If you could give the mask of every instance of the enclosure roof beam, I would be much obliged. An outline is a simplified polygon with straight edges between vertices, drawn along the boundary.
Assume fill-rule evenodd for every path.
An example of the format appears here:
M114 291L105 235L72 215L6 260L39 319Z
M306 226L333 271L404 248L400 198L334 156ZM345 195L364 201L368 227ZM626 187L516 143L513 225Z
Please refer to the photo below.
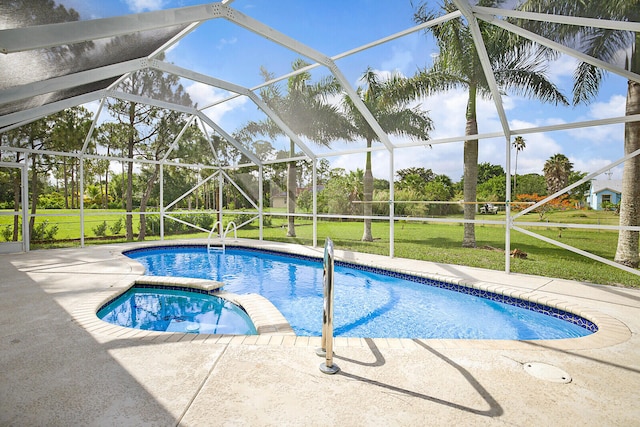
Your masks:
M330 62L330 58L322 53L264 24L230 7L221 4L220 7L224 12L222 16L226 19L235 24L252 32L257 34L266 39L274 42L288 49L298 53L306 57L314 60L326 66Z
M208 75L184 68L173 64L158 60L150 60L148 65L152 68L191 80L227 90L239 94L248 96L250 91L246 88Z
M3 103L7 103L44 94L63 90L115 77L147 67L148 63L147 59L136 59L115 64L48 79L22 85L14 86L0 91L0 98Z
M231 144L249 158L254 164L258 165L262 165L261 160L248 150L239 142L213 121L201 111L196 111L196 115L204 122L217 132Z
M124 92L112 90L113 91L106 91L107 96L135 103L143 104L174 111L190 114L196 114L196 109L194 108L155 99L144 96L136 95Z
M374 131L380 140L388 149L392 149L393 145L389 139L388 135L384 132L379 124L375 119L341 71L332 59L324 54L290 37L285 35L270 27L231 8L223 6L228 12L224 14L224 18L242 27L284 47L314 60L328 68L340 83L357 108Z
M109 91L108 94L116 98L166 109L181 112L188 114L195 115L205 122L223 136L227 141L244 154L252 161L259 166L262 162L234 138L216 124L203 113L192 107L188 107L176 104L122 92Z
M390 152L394 147L385 131L382 128L373 115L366 106L358 94L341 71L332 60L330 68L333 74L341 84L344 89L356 108L363 116L378 138Z
M311 158L315 158L315 154L308 147L278 116L277 114L253 92L247 88L200 73L158 60L152 60L149 65L153 68L195 81L230 91L249 98L266 114L274 121L283 132ZM207 109L209 107L203 107L200 111Z
M471 10L468 0L453 0L454 3L463 14L467 20L485 76L487 80L498 115L506 138L510 138L510 129L502 101L502 96L498 87L493 70L477 20Z
M65 109L70 108L90 102L99 100L104 94L105 90L101 90L89 93L51 103L25 110L15 112L0 116L0 133L6 131L5 127L20 123L23 125L43 117L56 113Z
M194 115L191 115L176 137L173 142L169 147L169 148L164 155L162 159L163 162L167 162L168 158L174 149L178 147L179 140L180 140L193 121L194 121L195 117Z
M427 22L396 33L369 43L331 57L330 59L335 61L349 56L407 35L433 26L438 25L461 16L459 10ZM269 85L299 74L310 71L323 65L317 62L269 80L249 89L253 91ZM239 96L235 95L210 104L209 106L217 105Z
M11 53L77 43L162 28L193 23L220 17L224 6L218 3L209 3L211 4L200 5L106 18L17 28L0 30L0 53Z
M481 14L508 17L529 20L581 26L625 31L640 32L640 22L621 21L560 15L506 9L476 6L471 7L473 12Z
M315 159L316 157L315 153L305 144L302 141L299 137L267 104L260 98L252 92L250 92L249 96L267 116L276 123L277 126L311 159Z
M202 21L198 22L195 22L189 25L158 48L153 52L146 57L149 59L153 59L170 48L178 43L182 39L186 36L193 31L203 23Z
M550 48L578 59L584 62L619 75L629 80L635 81L640 83L640 75L595 58L579 51L568 47L559 43L552 41L544 37L502 20L492 15L474 14L477 18L509 31Z

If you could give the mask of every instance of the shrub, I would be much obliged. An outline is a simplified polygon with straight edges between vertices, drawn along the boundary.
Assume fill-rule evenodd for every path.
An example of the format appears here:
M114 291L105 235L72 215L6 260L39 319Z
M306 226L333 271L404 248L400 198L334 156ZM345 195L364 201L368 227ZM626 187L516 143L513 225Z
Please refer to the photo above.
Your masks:
M110 226L110 230L113 235L117 235L121 232L123 225L123 218L121 217L114 223Z
M1 234L3 238L5 241L9 241L12 240L13 236L13 229L11 225L8 225L1 230Z
M239 226L243 223L250 220L255 217L256 217L257 214L251 213L243 213L241 214L236 214L233 219L233 222L237 225L235 226ZM250 228L252 223L248 223L245 227Z
M105 237L106 235L107 225L106 221L101 222L103 223L97 225L96 227L92 228L92 230L96 236L101 237Z
M620 203L615 204L610 202L604 201L603 200L602 205L603 210L610 211L614 211L615 213L619 213L620 207Z
M53 225L50 227L48 227L50 221L46 220L41 223L34 226L31 238L31 240L38 241L53 241L58 231L58 225Z
M62 209L65 207L64 198L60 193L56 192L50 192L52 193L40 194L38 197L37 207L43 209Z

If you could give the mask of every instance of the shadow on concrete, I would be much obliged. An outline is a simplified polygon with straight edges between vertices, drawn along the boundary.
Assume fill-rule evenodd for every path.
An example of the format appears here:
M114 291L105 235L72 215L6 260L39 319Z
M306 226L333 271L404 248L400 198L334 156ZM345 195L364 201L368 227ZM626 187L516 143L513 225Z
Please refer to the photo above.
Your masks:
M445 356L418 340L414 340L414 342L457 370L483 399L489 406L489 410L482 410L462 405L422 393L360 376L341 370L336 374L347 378L392 391L398 393L432 402L458 410L460 410L474 414L489 417L496 417L500 416L505 412L499 404L483 386L464 368ZM385 359L372 339L365 339L368 346L375 357L375 361L371 363L364 363L352 359L336 356L334 358L343 360L363 366L379 367L385 364Z
M110 354L110 346L99 343L85 330L72 321L69 313L56 300L56 294L46 292L47 281L36 281L9 263L12 257L3 255L0 259L0 276L7 279L0 282L0 387L0 425L174 425L177 419ZM69 275L70 283L74 282L73 275Z

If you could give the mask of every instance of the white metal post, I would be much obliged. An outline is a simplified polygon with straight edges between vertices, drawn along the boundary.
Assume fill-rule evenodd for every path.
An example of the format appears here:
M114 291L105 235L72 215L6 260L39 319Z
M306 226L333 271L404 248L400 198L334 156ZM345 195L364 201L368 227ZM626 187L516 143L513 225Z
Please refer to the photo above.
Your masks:
M28 224L29 220L28 203L29 192L28 187L28 164L26 159L22 166L21 171L21 178L22 220L22 227L23 247L25 252L28 252L30 249L30 237Z
M317 202L317 159L314 158L312 161L312 203L313 225L313 247L317 247Z
M79 186L80 198L79 204L80 210L80 246L83 247L85 246L84 233L85 228L84 219L84 161L82 156L78 157L79 163L79 169L80 177L79 181L80 188Z
M163 241L164 239L164 215L165 211L164 202L164 196L163 198L164 188L163 165L161 162L160 167L160 181L159 186L160 208L160 217L159 221L160 235L160 240Z
M511 204L511 163L511 137L508 133L505 137L506 139L506 183L505 216L505 272L510 274L510 244L511 222L510 204Z
M219 169L219 212L218 221L220 222L219 233L221 238L223 235L223 231L222 227L223 221L223 192L224 178L221 166Z
M395 228L394 209L395 202L394 201L394 150L392 147L389 151L390 157L389 197L389 238L390 240L389 255L392 259L394 256L394 232Z
M263 165L259 163L259 179L258 183L259 187L259 204L258 202L259 208L259 240L262 241L263 239L263 228L264 214L263 209L264 211L263 198L264 194L263 169Z

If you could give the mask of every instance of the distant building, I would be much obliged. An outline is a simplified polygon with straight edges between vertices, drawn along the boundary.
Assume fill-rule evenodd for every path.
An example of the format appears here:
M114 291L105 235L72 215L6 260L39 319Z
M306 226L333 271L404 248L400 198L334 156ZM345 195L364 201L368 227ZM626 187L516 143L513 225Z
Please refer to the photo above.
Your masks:
M287 208L287 194L286 190L282 190L275 187L274 188L271 198L271 208ZM296 191L298 197L304 190L313 191L312 187L298 187ZM320 184L316 187L318 192L322 191L324 188L324 184Z
M621 201L622 187L622 180L592 180L587 202L592 209L597 210L602 210L602 202L608 202L613 204L617 204Z

